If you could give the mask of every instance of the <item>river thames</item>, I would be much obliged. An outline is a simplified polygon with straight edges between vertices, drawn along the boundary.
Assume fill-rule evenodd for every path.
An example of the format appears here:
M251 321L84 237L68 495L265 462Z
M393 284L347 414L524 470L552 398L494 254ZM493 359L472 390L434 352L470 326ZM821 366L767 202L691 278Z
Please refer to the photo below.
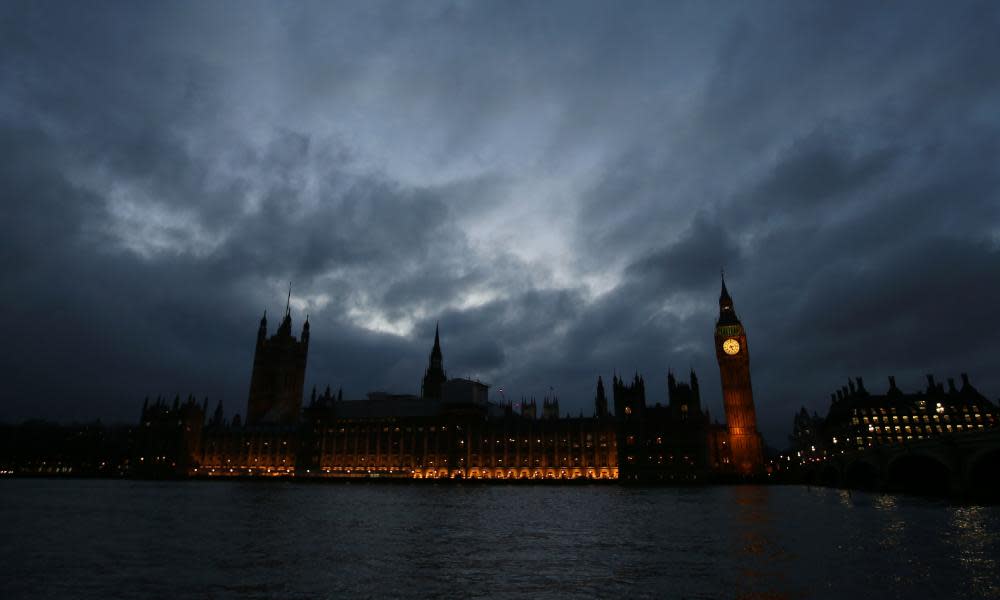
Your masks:
M631 488L612 485L559 486L336 483L242 482L7 479L0 481L2 598L318 598L373 597L438 598L471 597L525 598L622 597L673 598L1000 598L1000 507L958 506L935 500L804 487Z

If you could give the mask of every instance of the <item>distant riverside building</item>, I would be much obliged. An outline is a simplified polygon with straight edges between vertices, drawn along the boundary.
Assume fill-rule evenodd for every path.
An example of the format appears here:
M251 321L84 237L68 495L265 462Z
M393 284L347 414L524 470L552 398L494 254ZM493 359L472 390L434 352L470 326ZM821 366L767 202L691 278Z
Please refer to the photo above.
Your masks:
M897 387L895 378L890 375L888 388L885 394L871 394L860 377L848 381L847 385L831 394L829 411L825 419L816 414L810 415L803 409L795 416L791 441L793 450L807 455L846 449L862 449L985 430L997 427L1000 422L997 407L972 385L967 374L962 373L960 387L949 377L946 387L931 375L927 375L927 384L924 390L906 394Z

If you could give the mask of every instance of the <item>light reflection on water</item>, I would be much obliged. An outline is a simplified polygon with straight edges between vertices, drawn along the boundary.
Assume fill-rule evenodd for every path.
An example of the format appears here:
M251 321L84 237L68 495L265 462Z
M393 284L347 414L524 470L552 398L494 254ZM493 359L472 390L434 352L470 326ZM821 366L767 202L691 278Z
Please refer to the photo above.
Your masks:
M633 488L616 486L396 485L358 483L317 485L265 482L144 482L65 480L1 480L0 485L0 564L4 565L0 598L210 597L214 598L465 597L639 597L772 599L870 597L895 598L999 597L1000 507L959 507L932 500L803 487Z
M1000 597L1000 585L997 577L1000 567L997 562L996 551L990 552L991 545L995 547L998 531L989 527L989 516L982 506L952 507L952 528L945 538L958 554L964 577L974 595L985 597Z

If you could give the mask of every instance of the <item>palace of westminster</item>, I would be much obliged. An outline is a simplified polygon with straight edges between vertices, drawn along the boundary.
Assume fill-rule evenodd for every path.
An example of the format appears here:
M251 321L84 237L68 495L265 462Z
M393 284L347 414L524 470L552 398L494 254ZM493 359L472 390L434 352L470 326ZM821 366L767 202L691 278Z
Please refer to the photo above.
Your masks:
M340 392L313 390L303 406L310 328L308 318L296 339L288 307L275 333L269 336L266 314L258 327L246 417L224 418L221 402L210 416L207 400L145 401L139 424L127 427L92 425L63 427L39 422L0 427L0 474L166 477L250 477L533 480L590 480L686 483L759 479L774 470L766 467L752 393L747 337L723 280L714 339L722 386L726 424L714 423L701 405L699 379L692 370L686 382L667 374L667 404L647 402L645 378L638 374L628 380L614 375L608 391L598 376L592 417L561 416L558 398L491 403L486 383L446 376L440 338L437 331L418 395L373 392L360 400L345 400ZM850 449L857 451L1000 428L1000 411L963 376L960 388L949 379L947 390L929 376L927 392L902 393L891 378L888 394L869 394L860 378L835 394L827 418L799 411L791 440L794 455L812 460Z
M419 395L371 393L363 400L345 400L340 392L313 390L303 407L305 374L310 332L308 319L296 339L288 307L275 333L269 336L266 316L261 319L257 335L246 418L225 419L220 404L209 417L207 403L156 400L143 406L141 421L132 443L130 471L149 476L359 478L568 479L666 481L707 481L724 478L751 478L764 473L762 439L756 427L746 335L723 281L715 339L728 425L711 422L701 404L698 378L692 371L688 381L678 381L671 372L667 378L668 404L647 404L645 380L638 373L630 380L613 377L609 396L602 378L597 379L592 417L562 417L556 397L513 404L490 402L487 385L477 381L447 377L437 330Z
M131 426L78 425L64 426L38 421L0 426L0 475L31 476L238 477L426 479L555 480L687 483L795 478L781 459L807 466L845 452L871 453L940 438L943 444L974 442L974 434L1000 431L1000 411L963 376L960 387L949 378L947 388L928 375L927 390L902 393L891 376L887 394L870 394L859 377L834 394L826 418L802 410L795 416L789 455L765 462L763 441L757 430L746 333L723 281L715 332L715 352L720 371L726 424L711 420L702 406L698 378L692 370L686 382L667 374L667 405L647 401L645 380L638 374L627 380L615 374L608 389L598 376L592 416L562 416L555 396L519 402L490 402L486 383L447 376L437 330L418 395L371 392L363 400L344 400L342 392L312 390L303 406L309 339L308 318L296 338L288 306L276 331L269 337L266 314L258 329L245 417L224 418L221 402L210 416L207 400L146 400L139 423Z

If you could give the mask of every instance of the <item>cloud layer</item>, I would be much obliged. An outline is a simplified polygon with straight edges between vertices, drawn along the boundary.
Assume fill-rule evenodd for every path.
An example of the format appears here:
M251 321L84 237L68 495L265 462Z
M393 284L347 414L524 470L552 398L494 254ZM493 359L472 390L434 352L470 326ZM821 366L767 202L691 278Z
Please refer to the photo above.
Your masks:
M722 417L712 338L721 265L749 335L758 413L768 443L780 447L800 404L824 412L828 392L858 374L878 390L889 373L914 389L926 371L952 377L965 370L992 399L1000 393L1000 371L993 350L1000 293L1000 148L999 7L990 2L919 7L844 3L729 6L583 3L365 3L283 6L249 3L79 6L7 5L0 22L0 294L8 339L0 363L0 418L133 420L145 394L194 393L224 400L230 413L244 410L257 320L264 309L279 313L289 280L297 328L307 312L314 327L306 384L342 386L350 397L375 389L416 392L438 320L450 375L480 377L514 397L556 391L567 410L591 412L595 377L640 370L650 383L651 401L664 401L666 370L698 370L712 414Z

